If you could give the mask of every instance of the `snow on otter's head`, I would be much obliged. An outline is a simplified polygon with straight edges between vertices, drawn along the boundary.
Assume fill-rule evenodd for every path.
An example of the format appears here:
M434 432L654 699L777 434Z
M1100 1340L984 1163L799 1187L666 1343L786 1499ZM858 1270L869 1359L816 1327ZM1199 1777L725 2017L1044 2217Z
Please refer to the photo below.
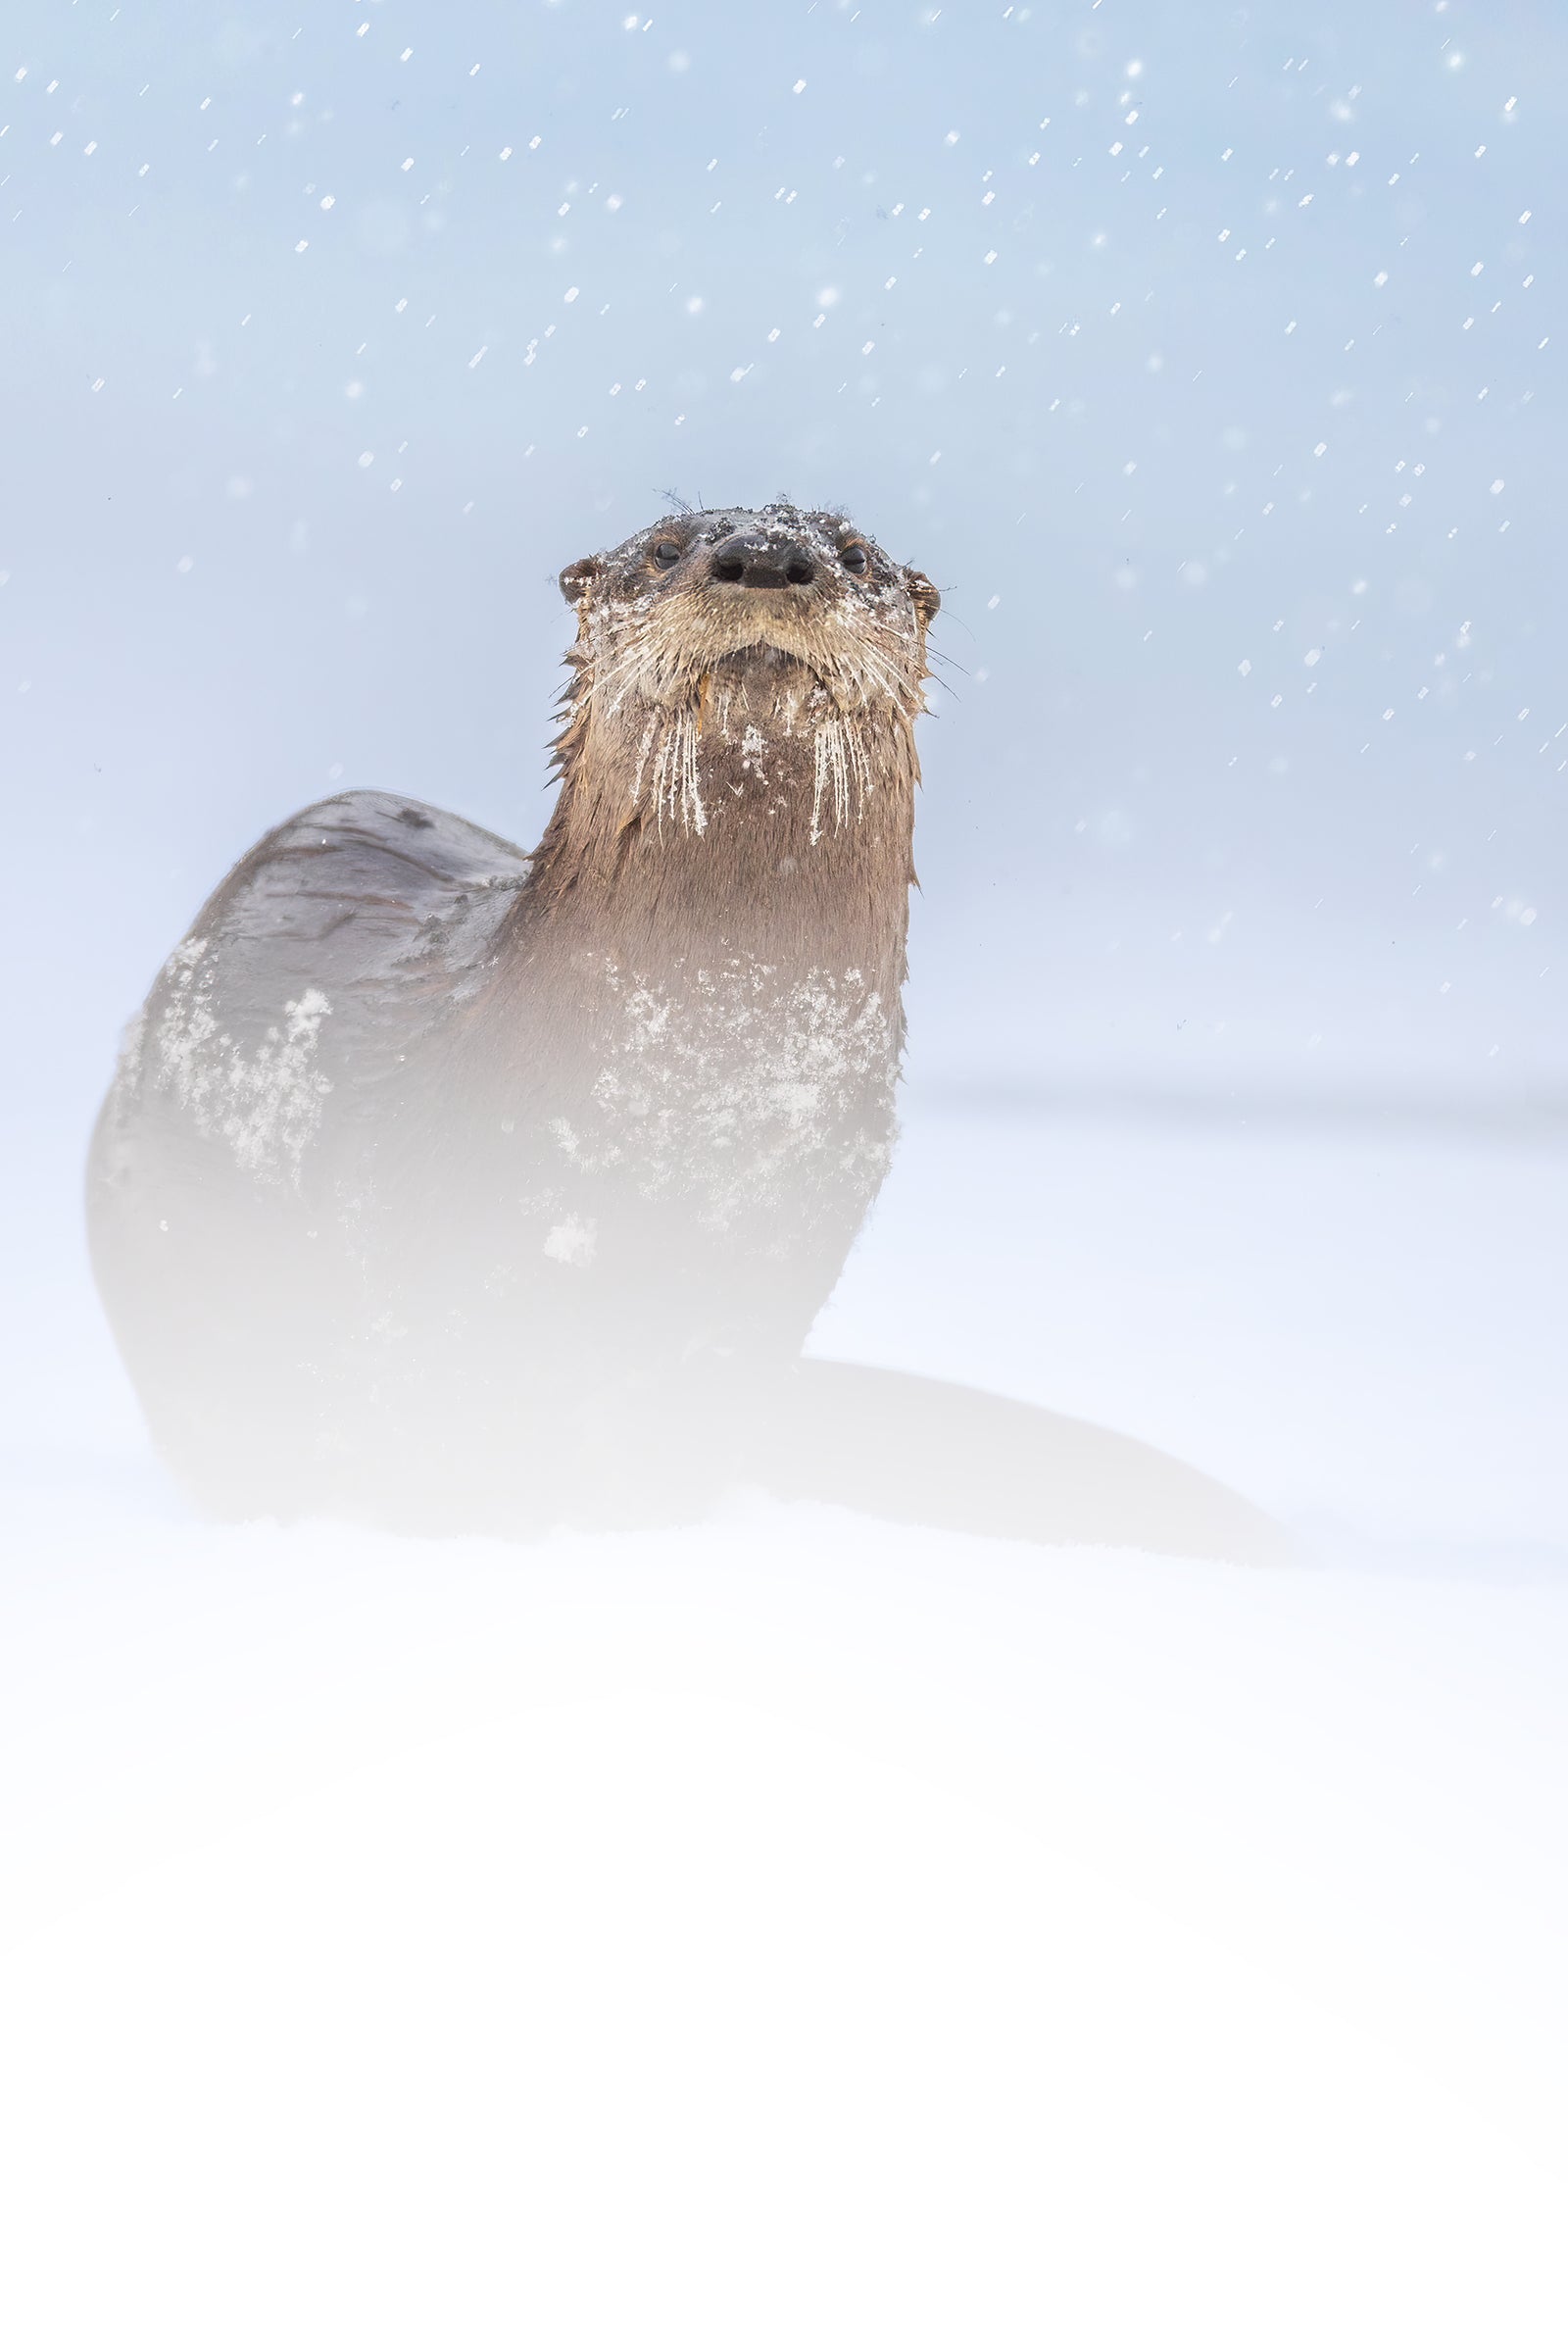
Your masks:
M741 687L753 706L816 685L840 716L886 709L909 719L920 710L927 625L940 600L926 576L890 559L870 538L840 516L775 503L759 510L684 511L633 536L615 550L574 563L561 573L561 589L579 617L572 712L591 715L582 694L606 708L692 709L700 715L712 689Z

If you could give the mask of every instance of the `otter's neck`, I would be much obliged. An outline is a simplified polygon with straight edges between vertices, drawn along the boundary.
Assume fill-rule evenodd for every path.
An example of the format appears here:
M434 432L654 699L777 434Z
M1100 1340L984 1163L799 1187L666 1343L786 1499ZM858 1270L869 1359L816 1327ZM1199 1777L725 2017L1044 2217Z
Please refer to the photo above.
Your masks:
M886 1170L903 1035L902 1002L916 767L908 722L892 711L846 719L811 685L792 694L710 682L689 707L594 709L594 723L566 760L562 800L510 920L493 983L464 1036L485 1073L477 1121L507 1131L518 1122L517 1093L576 1174L624 1180L637 1195L679 1194L685 1223L737 1240L748 1225L768 1229L761 1256L825 1243L836 1264ZM792 1339L826 1294L811 1270Z
M515 941L527 962L597 952L639 974L665 980L738 965L774 970L780 978L858 970L891 1008L904 978L917 765L908 717L890 703L854 714L840 712L814 677L786 660L763 655L727 677L721 667L685 705L655 706L627 694L619 705L589 703L563 742L563 793L517 908Z

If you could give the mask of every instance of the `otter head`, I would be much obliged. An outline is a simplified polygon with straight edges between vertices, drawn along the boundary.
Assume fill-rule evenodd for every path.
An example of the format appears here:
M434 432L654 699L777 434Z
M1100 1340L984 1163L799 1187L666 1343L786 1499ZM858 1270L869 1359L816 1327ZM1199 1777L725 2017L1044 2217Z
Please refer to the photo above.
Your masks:
M761 509L683 512L562 572L561 588L579 619L556 757L564 784L543 850L559 873L582 854L678 838L706 838L710 880L715 835L752 846L793 869L798 845L860 830L869 808L898 805L906 827L912 821L913 721L923 708L927 627L940 596L921 572L902 567L844 518L777 503Z
M715 687L740 689L755 712L772 697L819 689L839 715L893 710L906 718L919 711L926 629L940 597L925 576L893 561L864 532L838 516L776 503L758 510L687 511L636 534L613 551L578 561L561 572L561 589L579 617L578 642L572 660L598 706L671 710L705 702Z

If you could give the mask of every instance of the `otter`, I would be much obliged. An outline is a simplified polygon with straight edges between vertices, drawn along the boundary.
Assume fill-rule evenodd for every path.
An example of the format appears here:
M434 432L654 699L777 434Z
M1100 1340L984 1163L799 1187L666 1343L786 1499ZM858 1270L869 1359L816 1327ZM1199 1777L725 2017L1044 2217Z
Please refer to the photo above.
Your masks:
M842 516L778 505L677 514L561 572L576 625L554 758L562 788L540 844L531 854L432 806L363 790L316 803L266 835L225 878L168 960L127 1038L90 1150L88 1226L99 1287L160 1453L205 1507L230 1516L329 1512L401 1525L524 1532L554 1523L684 1518L738 1481L996 1532L1250 1552L1269 1539L1251 1507L1135 1442L941 1384L802 1360L802 1347L888 1170L895 1131L922 692L937 590Z

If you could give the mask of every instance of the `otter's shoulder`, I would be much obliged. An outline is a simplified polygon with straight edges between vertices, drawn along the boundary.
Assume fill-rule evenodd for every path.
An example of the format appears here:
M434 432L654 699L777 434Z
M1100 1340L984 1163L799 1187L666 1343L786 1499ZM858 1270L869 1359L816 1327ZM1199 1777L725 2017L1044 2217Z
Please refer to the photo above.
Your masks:
M240 861L206 904L169 965L178 976L191 957L210 962L207 972L220 987L226 1021L241 1034L274 1020L291 995L311 988L329 992L338 1017L358 1003L372 1012L391 995L417 992L438 975L449 990L467 965L483 962L488 942L529 871L530 855L457 816L402 797L367 790L349 792L306 808L270 832Z
M191 935L220 934L230 944L249 934L273 942L285 932L306 942L326 940L352 922L367 942L373 936L411 938L434 915L468 893L521 883L531 864L529 854L456 815L390 793L359 789L309 806L268 833L246 854L204 906Z
M166 963L126 1039L108 1118L122 1138L148 1109L228 1145L240 1168L295 1183L329 1098L374 1088L396 1070L444 1010L484 981L505 917L529 871L530 855L456 816L388 793L356 790L306 808L262 838L221 882Z

